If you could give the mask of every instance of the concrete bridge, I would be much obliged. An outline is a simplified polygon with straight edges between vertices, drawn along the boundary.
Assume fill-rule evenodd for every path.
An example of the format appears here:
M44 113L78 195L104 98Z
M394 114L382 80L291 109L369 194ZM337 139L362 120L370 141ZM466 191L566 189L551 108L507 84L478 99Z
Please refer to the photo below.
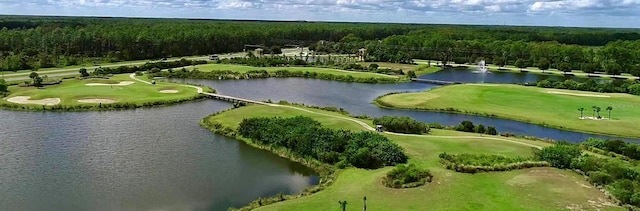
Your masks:
M416 82L428 83L442 85L459 84L460 84L460 82L446 81L438 80L424 79L416 78L412 78L409 80Z

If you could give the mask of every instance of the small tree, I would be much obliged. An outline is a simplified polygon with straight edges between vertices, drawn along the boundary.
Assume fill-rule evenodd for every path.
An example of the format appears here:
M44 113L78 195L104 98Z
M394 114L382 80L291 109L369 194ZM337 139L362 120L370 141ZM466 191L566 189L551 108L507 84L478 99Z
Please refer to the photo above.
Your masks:
M486 132L485 127L483 124L478 124L475 128L475 132L477 133L484 134Z
M34 79L39 76L37 72L34 71L30 73L29 78Z
M580 118L583 119L583 111L586 109L582 108L579 108L578 111L580 111Z
M601 117L599 113L601 110L601 108L597 106L596 106L595 110L597 114L597 118L600 119Z
M606 109L608 112L609 119L611 119L611 111L613 110L612 106L608 106Z
M569 63L565 62L561 62L558 66L558 70L559 70L565 73L566 74L567 72L571 72L571 67Z
M595 116L596 112L596 110L597 106L592 106L593 112L593 118L597 117Z
M550 63L548 59L544 58L543 58L538 61L538 67L543 73L550 68Z
M4 79L0 79L0 93L5 92L7 92L8 86L7 86L5 81Z
M567 144L559 143L552 146L546 147L539 151L535 152L535 156L538 160L542 161L546 161L550 163L552 167L561 168L561 169L570 168L573 159L578 157L582 154L580 148L576 145Z
M271 54L282 54L282 51L280 46L272 46L270 49Z
M455 130L459 131L468 132L473 132L475 131L475 127L471 121L465 120L460 123L460 125L456 126Z
M379 67L379 65L375 63L373 63L369 65L368 69L371 70L377 70Z
M497 131L495 127L491 126L487 127L487 129L486 134L491 135L497 135Z
M342 211L346 211L347 203L346 199L345 201L339 201L339 204Z
M412 70L407 72L407 76L410 78L417 78L417 76L415 72L415 71Z
M80 67L79 72L81 75L81 77L88 77L89 75L89 74L86 68L81 68Z
M522 69L527 67L526 62L525 64L524 60L520 59L517 59L514 64L514 65L520 69L521 72L522 70Z

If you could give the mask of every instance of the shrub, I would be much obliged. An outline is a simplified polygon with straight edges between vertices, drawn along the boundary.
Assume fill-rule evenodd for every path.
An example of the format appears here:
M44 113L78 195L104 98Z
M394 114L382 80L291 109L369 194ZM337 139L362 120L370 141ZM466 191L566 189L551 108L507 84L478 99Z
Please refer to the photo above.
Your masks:
M495 127L491 126L487 127L487 129L486 134L493 135L497 135L497 131Z
M432 181L433 176L428 169L421 169L415 166L415 164L410 164L408 165L399 165L387 173L383 180L383 184L388 187L393 188L411 188L420 186Z
M501 155L464 154L453 155L445 153L441 153L439 156L443 165L448 169L454 170L458 172L467 173L472 173L494 171L506 171L525 168L549 166L549 163L542 161L534 161L530 158L512 157L508 157Z
M572 163L573 159L578 158L581 154L581 150L577 145L565 144L555 144L555 145L543 148L543 149L534 153L536 158L541 161L546 161L550 163L554 167L563 169L570 168Z
M420 122L414 119L407 117L384 116L379 118L374 118L373 123L378 125L382 125L385 130L393 132L412 134L421 134L430 132L429 126L425 123Z
M459 131L468 132L474 132L475 128L475 127L471 121L470 121L464 120L466 121L462 121L458 126L456 126L455 130Z

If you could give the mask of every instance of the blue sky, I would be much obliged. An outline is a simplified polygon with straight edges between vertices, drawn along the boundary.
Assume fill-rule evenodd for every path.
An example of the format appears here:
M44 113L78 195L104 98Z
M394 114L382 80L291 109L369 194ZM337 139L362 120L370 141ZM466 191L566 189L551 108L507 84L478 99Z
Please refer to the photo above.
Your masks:
M461 24L524 25L640 28L640 0L416 0L412 1L392 0L0 0L0 14L25 15L58 15L144 17L195 18L226 19L296 20L321 21L346 21Z

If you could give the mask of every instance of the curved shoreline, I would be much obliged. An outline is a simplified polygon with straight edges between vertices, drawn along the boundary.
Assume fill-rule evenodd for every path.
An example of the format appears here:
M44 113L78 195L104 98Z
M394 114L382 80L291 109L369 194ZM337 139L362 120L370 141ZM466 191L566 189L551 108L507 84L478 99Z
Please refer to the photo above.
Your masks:
M554 129L571 132L577 132L586 134L591 135L598 135L609 136L613 138L619 138L640 139L640 137L628 136L610 133L604 133L593 131L577 129L569 128L564 127L560 126L537 122L527 119L523 119L511 118L495 114L489 113L483 113L463 111L453 108L432 109L424 108L408 108L389 106L383 104L385 103L381 103L379 99L386 96L397 94L402 94L400 93L387 93L389 94L382 95L373 100L373 104L380 108L392 110L425 111L443 113L460 114L493 118L508 120L531 124Z

